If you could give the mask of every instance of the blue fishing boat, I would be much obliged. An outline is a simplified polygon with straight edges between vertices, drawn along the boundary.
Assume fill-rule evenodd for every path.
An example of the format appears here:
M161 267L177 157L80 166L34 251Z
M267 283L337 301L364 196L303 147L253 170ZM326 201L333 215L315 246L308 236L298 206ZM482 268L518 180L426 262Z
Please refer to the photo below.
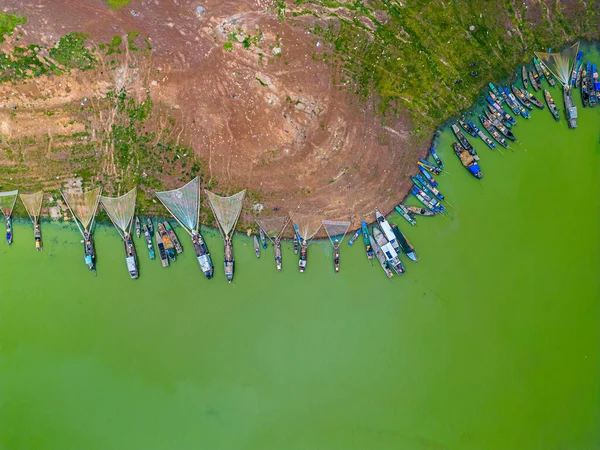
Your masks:
M505 99L505 103L516 116L520 115L520 110L519 106L514 103L513 102L508 95L508 93L503 90L503 94Z
M415 186L411 190L411 194L427 207L436 213L441 213L445 211L444 206L436 199L432 198L423 191Z
M468 127L470 126L462 120L458 120L459 125L463 128L463 130L467 132L469 134L474 137L478 137L477 136L475 132L472 128Z
M430 147L430 152L435 162L441 170L444 166L443 162L436 152L434 146Z
M438 185L437 181L433 178L433 177L428 171L421 167L419 167L420 170L423 175L432 186L437 187Z
M366 254L369 260L372 260L374 256L374 250L373 250L370 236L368 228L365 220L362 220L361 225L361 229L362 231Z
M431 173L438 175L441 174L441 169L438 167L432 165L422 158L421 157L417 163L420 167L426 170Z
M490 105L488 107L489 110L497 113L501 115L504 122L507 127L511 127L516 124L516 122L515 118L508 113L501 107L496 103L492 101L488 97Z
M453 142L453 148L455 152L462 164L472 175L478 179L481 179L483 175L479 166L477 162L472 155L457 142Z
M579 51L576 58L575 63L573 67L573 71L571 75L570 83L573 87L574 86L576 85L578 73L582 64L582 51Z
M476 131L478 136L483 140L486 145L492 149L496 149L496 144L480 129L471 121L469 121L469 125Z
M437 188L432 186L418 173L415 177L411 177L411 179L416 186L423 190L431 196L437 197L440 200L444 200L444 196Z
M519 103L519 102L514 95L508 88L504 88L505 93L508 97L513 105L514 105L520 115L527 119L530 119L530 114L524 106Z
M362 230L359 228L352 236L348 242L348 246L352 246L361 234Z

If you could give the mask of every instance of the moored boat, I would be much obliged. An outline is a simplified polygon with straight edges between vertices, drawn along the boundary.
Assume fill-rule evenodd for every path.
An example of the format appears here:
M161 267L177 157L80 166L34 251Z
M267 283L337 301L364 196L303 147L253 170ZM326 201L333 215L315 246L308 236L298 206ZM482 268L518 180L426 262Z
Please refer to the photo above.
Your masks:
M516 109L517 113L524 117L524 118L529 119L530 115L526 108L522 105L519 102L512 92L507 88L503 88L506 95L510 101L512 106Z
M471 121L469 121L469 125L476 131L478 136L492 149L496 149L496 144L480 129Z
M149 255L150 259L155 259L154 245L153 244L152 237L150 234L148 227L144 223L143 228L143 234L146 242Z
M393 230L402 250L412 261L417 262L418 260L415 249L405 235L400 231L399 227L395 224L392 224L392 230Z
M299 261L299 270L302 274L306 269L307 263L307 251L308 245L306 241L302 241L301 245Z
M399 245L396 240L390 225L386 218L381 214L377 208L375 210L375 215L379 226L383 232L386 238L395 250L399 252Z
M498 131L500 131L504 136L513 141L517 140L514 135L510 129L509 130L499 118L498 120L498 115L494 115L489 111L484 111L486 116Z
M426 208L414 206L405 206L406 209L409 213L414 214L426 216L434 216L434 213L430 210Z
M551 87L555 87L556 83L550 72L542 61L538 60L539 65L543 73L545 79L547 80Z
M298 238L296 234L294 234L293 241L293 250L295 255L298 255L299 249L299 242Z
M583 106L586 107L588 104L589 99L588 82L587 73L586 69L583 69L581 80L581 97Z
M422 167L419 167L420 170L423 176L424 176L428 183L435 187L438 186L438 183L429 172Z
M368 227L365 220L362 220L361 225L361 227L366 254L368 259L372 261L374 254L374 250L373 250L371 238L369 232Z
M480 115L479 118L483 126L497 142L501 145L505 147L508 147L506 140L504 139L500 133L492 124L489 120L482 115Z
M540 80L542 80L543 79L545 74L544 73L541 67L539 60L535 57L534 56L533 60L535 71L537 74Z
M543 103L539 100L530 92L526 90L522 90L522 92L526 95L528 100L534 105L540 109L544 109L544 107Z
M89 270L94 270L95 266L95 250L93 238L92 233L86 229L83 231L84 249L84 260Z
M230 236L224 236L224 270L227 281L230 283L232 282L234 275L234 255L232 242Z
M416 223L415 219L413 218L409 212L408 207L405 206L401 204L395 206L396 211L409 223L414 226Z
M589 101L588 103L590 107L594 107L597 103L597 93L594 87L593 77L592 70L592 66L590 62L586 62L587 82L587 87L589 95Z
M516 116L520 115L520 106L516 104L516 98L514 103L510 97L508 96L509 92L503 89L503 95L505 99L505 103Z
M340 256L339 245L339 241L336 239L333 244L334 254L333 262L334 264L334 270L337 274L338 273L340 268Z
M139 272L137 262L137 256L133 240L130 234L126 233L124 236L124 243L126 255L126 262L128 271L132 279L137 279L139 276Z
M180 254L184 251L175 232L168 222L164 221L163 223L166 231L169 237L173 243L175 249L178 254Z
M157 235L160 235L161 240L165 250L166 254L171 261L175 262L176 260L175 248L173 243L165 228L164 223L159 222L157 223L158 231ZM158 236L157 239L158 242Z
M387 260L383 252L374 238L371 242L374 254L388 278L392 278L393 274L388 265Z
M163 267L168 267L169 265L169 260L166 249L164 246L164 243L159 229L157 233L156 234L157 245L159 252L159 256Z
M527 89L529 85L529 81L527 77L527 70L525 66L522 66L521 73L521 75L523 86Z
M261 254L261 248L258 237L255 234L253 237L253 242L255 254L257 258L260 258Z
M435 162L440 169L443 169L444 165L443 162L435 150L434 146L430 147L430 152Z
M541 84L539 78L539 77L536 72L530 71L529 72L528 74L531 85L534 89L536 91L540 89L541 89Z
M560 116L558 110L552 97L550 93L546 88L544 91L544 96L549 110L553 116L556 121L560 121Z
M352 246L358 238L362 231L360 228L351 236L351 237L348 242L348 246Z
M259 231L260 241L263 249L267 249L267 240L266 235L263 229L259 225Z
M195 230L192 233L191 238L196 256L198 262L201 270L203 272L207 279L211 279L213 275L214 271L213 265L208 248L202 236L199 231Z
M445 211L445 209L438 200L433 198L428 195L422 190L414 186L411 190L411 194L421 202L425 206L430 209L435 213L441 213Z
M441 169L438 167L431 164L421 157L417 163L420 167L426 170L431 173L438 175L441 174Z
M465 131L469 134L474 137L478 137L477 136L474 130L466 123L462 120L458 120L458 122L461 127Z
M440 200L444 200L444 196L437 188L432 186L418 173L415 177L411 177L411 179L415 185L424 191L432 197L435 197Z
M520 103L526 108L531 110L532 109L532 105L528 98L527 97L524 92L523 92L513 84L512 86L511 84L511 89L513 94Z
M152 235L153 237L154 233L153 223L151 219L151 218L148 217L147 220L147 227L151 237Z
M276 237L274 241L274 255L276 263L276 267L278 271L282 271L282 255L280 238Z
M576 86L577 78L579 70L582 66L582 51L579 51L576 57L575 64L574 62L573 68L572 75L571 73L570 83L572 86Z
M490 82L488 85L490 89L497 97L501 97L502 96L499 90L494 84Z
M385 235L380 231L378 227L374 226L373 229L373 236L379 247L383 253L386 259L389 266L399 275L405 272L405 269L403 265L398 256L400 249L399 245L393 246L389 241ZM390 227L390 231L393 236L394 243L398 241L397 240Z
M136 237L139 238L140 238L141 234L141 227L140 220L138 216L136 216L135 219L135 229Z
M455 153L458 157L462 164L472 175L478 179L481 179L483 175L479 166L476 159L465 149L457 142L453 142L453 148Z
M451 128L452 128L452 130L462 147L466 149L470 154L478 159L477 153L474 148L460 130L456 124L453 124Z
M565 105L565 111L569 126L569 128L575 128L578 126L576 121L578 116L576 107L574 104L570 88L563 88L563 98Z
M511 127L517 124L515 118L508 113L498 105L496 103L492 102L493 103L488 106L488 109L492 112L499 114L502 118L503 123L508 127Z

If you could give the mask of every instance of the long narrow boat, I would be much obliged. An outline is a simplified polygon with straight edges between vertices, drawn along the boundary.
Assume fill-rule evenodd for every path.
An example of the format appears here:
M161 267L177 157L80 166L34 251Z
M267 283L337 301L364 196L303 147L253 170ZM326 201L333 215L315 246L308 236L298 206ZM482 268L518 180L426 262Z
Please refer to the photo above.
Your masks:
M144 224L143 227L143 233L147 246L147 247L149 254L150 259L155 259L155 255L152 237L148 228L146 224Z
M583 106L585 107L588 105L589 99L588 81L586 68L584 68L582 73L581 84L581 97Z
M476 131L478 136L492 149L496 149L496 144L480 129L471 121L469 121L469 125Z
M539 67L542 71L543 77L547 80L551 87L555 87L556 83L552 76L550 72L546 67L544 63L540 60L537 60ZM540 75L540 78L542 78L542 75Z
M176 261L176 257L174 244L171 239L167 232L163 223L158 222L157 227L158 227L158 231L157 235L160 235L161 240L165 251L169 259L174 262Z
M128 271L132 279L139 279L139 273L137 261L137 255L133 241L132 237L129 233L125 233L124 238L124 242L126 257L126 262Z
M393 274L389 267L385 255L374 238L371 242L374 254L388 278L392 278Z
M348 242L348 246L352 246L358 238L362 231L360 228L352 235Z
M503 104L505 100L503 96L496 96L493 92L489 91L488 90L488 94L490 98L496 102L501 105Z
M519 105L518 105L512 101L507 92L503 89L503 94L505 101L505 103L516 116L520 115L520 109Z
M545 100L548 106L549 111L550 111L554 118L557 122L560 120L560 116L557 108L553 99L550 93L547 89L546 90L545 88L544 93Z
M533 60L535 71L538 75L540 80L543 80L545 74L544 73L537 58L535 57L534 56Z
M405 207L409 213L414 214L426 216L434 216L434 213L430 210L425 208L414 206L407 206Z
M595 65L594 63L592 66L592 73L594 89L596 92L600 92L600 81L596 63Z
M375 212L376 219L378 223L386 238L392 246L398 253L399 250L399 245L396 240L390 225L386 218L381 214L376 207Z
M373 235L374 239L378 244L386 259L389 267L390 266L399 276L406 271L403 265L398 256L400 249L399 245L393 246L386 237L379 229L380 228L373 226ZM390 231L393 236L394 242L397 242L396 238L390 227Z
M488 85L491 91L498 97L502 96L500 92L496 86L493 83L489 82Z
M529 71L528 75L530 80L531 84L535 91L537 91L541 89L541 84L538 75L532 71Z
M456 137L462 146L473 156L477 159L479 158L476 151L464 135L460 130L456 124L453 124L451 128Z
M544 109L544 107L543 103L539 100L530 92L523 88L522 92L526 95L528 100L534 105L540 109Z
M365 220L362 220L361 225L362 234L363 236L363 240L365 247L366 254L368 259L372 261L374 254L374 250L373 250L371 238L369 232L368 227Z
M441 174L442 170L438 167L432 165L424 159L420 158L417 164L422 168L433 174L437 175Z
M277 271L281 271L282 269L282 258L281 243L280 238L281 237L277 236L274 241L274 257L276 264Z
M140 220L138 216L136 216L135 219L135 229L136 237L139 238L140 238L141 234L141 227Z
M565 106L565 111L569 126L569 128L577 128L577 110L574 104L570 88L563 88L563 98Z
M154 229L152 221L152 219L148 217L147 220L147 226L150 236L153 236L154 234Z
M576 82L575 83L575 87L578 88L581 82L582 78L583 63L579 68L577 74Z
M202 271L207 279L212 279L214 272L214 268L210 254L207 246L201 234L198 230L194 230L196 231L192 232L191 238L197 260Z
M437 198L440 200L444 200L444 195L435 187L431 186L419 173L415 177L411 177L411 179L416 186L423 190L431 196Z
M409 223L414 226L416 223L415 219L413 218L409 212L408 207L405 206L401 204L395 206L396 211Z
M503 115L492 107L491 105L488 105L487 109L483 109L487 117L494 122L495 121L497 121L502 124L508 129L512 128L512 125L506 120L505 120Z
M453 142L453 148L455 152L462 164L475 178L480 179L483 177L481 170L477 162L473 156L457 142Z
M597 93L594 87L593 76L592 71L592 67L590 62L586 62L587 80L587 86L589 94L589 103L588 103L590 107L594 107L597 103L598 98Z
M164 245L160 231L159 229L156 234L157 245L159 252L159 256L163 267L168 267L169 265L169 260L166 249Z
M577 77L579 69L582 67L582 51L579 51L576 57L576 58L575 62L573 66L573 70L570 79L570 83L572 86L576 86Z
M392 229L399 243L402 250L412 261L417 262L418 260L415 249L410 242L406 237L400 230L396 224L392 224Z
M526 108L531 110L533 107L531 103L527 97L524 92L523 92L513 84L511 87L512 92L518 101Z
M486 118L482 115L480 115L479 118L483 126L492 136L498 143L504 147L508 147L508 145L506 141L502 136L499 131L495 129L492 123Z
M508 88L504 88L504 91L507 96L510 100L512 104L517 110L520 115L529 120L531 116L525 107L521 105L517 99Z
M503 119L502 119L506 126L512 126L516 125L516 121L515 118L508 113L496 103L492 102L488 107L489 111L494 111L501 115Z
M263 229L259 225L259 231L260 241L263 249L267 249L267 240L266 235Z
M419 167L420 170L422 174L428 182L429 183L433 186L435 187L438 186L438 183L428 171L421 167Z
M261 248L258 237L255 234L253 237L253 243L255 254L257 258L260 258L261 254Z
M462 120L458 120L458 122L461 127L465 131L469 134L474 137L478 137L477 136L475 132L472 128L468 127L470 126Z
M488 111L484 111L486 116L498 131L499 131L507 138L513 141L517 141L515 137L511 130L506 127L502 122L502 121L498 119L498 115L495 115Z
M168 222L164 220L164 226L170 238L174 245L174 247L177 253L180 254L184 251L175 232Z
M425 206L430 209L435 213L441 213L445 211L445 209L438 200L433 198L428 195L422 190L418 188L413 186L411 190L411 194Z
M521 73L521 75L523 86L527 89L529 85L529 81L527 77L527 70L525 66L522 66Z
M299 243L298 238L296 234L294 234L293 241L293 250L295 255L298 255L299 249Z
M430 152L435 162L440 169L443 169L444 165L443 162L436 152L434 146L430 147Z

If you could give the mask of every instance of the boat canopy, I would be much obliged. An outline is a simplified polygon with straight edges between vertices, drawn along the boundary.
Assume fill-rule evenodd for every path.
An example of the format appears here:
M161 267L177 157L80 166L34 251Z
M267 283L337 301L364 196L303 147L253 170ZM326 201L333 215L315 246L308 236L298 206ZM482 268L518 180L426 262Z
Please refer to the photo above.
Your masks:
M229 197L221 197L205 189L213 213L220 227L221 232L226 239L235 227L242 209L242 205L246 190L241 191Z
M558 53L542 52L535 52L535 54L555 77L560 81L563 86L568 89L570 82L572 68L577 56L579 47L579 41L571 46Z
M44 192L43 190L30 194L20 194L20 197L25 207L28 214L33 222L35 223L39 217L41 210Z
M288 224L290 220L290 216L281 216L277 217L269 218L264 219L256 220L256 222L263 231L268 238L272 240L280 238Z
M10 191L0 192L0 207L6 219L11 216L18 194L18 190Z
M181 188L167 191L156 192L156 196L166 208L189 234L197 232L199 224L200 188L200 178L196 177Z
M135 212L135 208L137 193L137 187L135 187L125 194L119 197L109 197L101 196L100 200L111 221L123 237L125 233L130 233L133 223L133 219Z
M323 220L322 224L329 238L333 245L335 241L341 242L345 236L351 224L351 221L339 221ZM333 238L340 237L337 239Z
M82 193L65 192L61 190L61 194L74 217L79 221L85 230L90 230L95 216L100 199L102 188L98 186L98 188ZM83 232L80 227L80 231Z

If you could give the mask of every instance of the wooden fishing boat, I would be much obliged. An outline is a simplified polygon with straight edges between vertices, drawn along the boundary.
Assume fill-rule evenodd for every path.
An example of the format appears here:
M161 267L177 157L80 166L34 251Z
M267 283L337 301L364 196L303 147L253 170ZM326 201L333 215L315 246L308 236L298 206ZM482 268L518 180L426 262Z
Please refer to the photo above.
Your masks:
M339 242L336 238L333 245L334 255L333 261L334 265L334 271L339 274L340 264L340 255L339 246Z
M541 83L540 83L538 75L532 71L529 71L528 75L530 80L531 84L535 91L537 91L542 88L541 87Z
M477 152L464 135L460 130L456 124L453 124L451 128L456 137L462 146L462 147L466 149L470 154L478 159Z
M423 168L421 167L419 167L420 170L422 174L428 182L430 184L435 187L439 185L438 184L437 182L430 173Z
M214 272L214 267L210 255L208 248L203 238L199 232L194 230L192 233L191 238L196 256L197 260L202 271L205 275L207 279L211 279Z
M12 220L10 216L6 218L6 241L8 245L11 245L13 241L12 224Z
M426 216L432 216L435 214L430 210L425 208L414 206L405 206L409 213Z
M489 91L488 90L488 94L491 99L500 105L502 105L503 104L505 100L503 96L496 96L493 92Z
M358 238L362 231L360 228L352 235L352 236L348 242L348 246L352 246Z
M500 131L504 136L513 141L517 140L516 139L512 131L507 128L502 122L502 121L498 119L498 115L494 115L488 111L484 111L486 116L498 131Z
M582 103L584 107L587 107L589 100L588 82L586 69L584 68L582 72L581 85L581 95Z
M505 99L505 103L516 116L520 115L520 110L518 106L514 104L510 98L509 99L508 93L504 92L504 89L503 91L503 95Z
M399 249L400 249L399 245L396 247L392 246L391 244L384 234L377 227L373 227L373 236L378 245L382 251L386 259L389 266L399 275L405 272L405 269L401 261L398 256ZM392 236L395 242L397 241L395 235ZM390 228L391 233L393 233Z
M573 70L571 74L570 80L570 84L576 87L577 87L577 79L579 70L582 66L582 51L579 51L576 57L575 61L573 65Z
M546 79L552 88L553 87L557 84L556 83L550 72L542 61L539 61L539 64L543 72L545 80Z
M388 278L392 278L393 274L388 265L386 258L378 244L374 238L371 242L374 254Z
M453 148L455 153L458 157L462 164L472 175L478 179L481 179L483 175L480 168L477 163L477 160L465 149L457 142L453 142Z
M276 237L274 243L274 255L276 263L276 267L278 271L282 271L282 256L281 245L279 237Z
M361 225L361 227L366 254L368 259L372 260L374 255L374 251L372 247L372 244L368 228L365 220L362 220Z
M513 117L503 109L496 103L492 102L488 107L489 110L499 114L502 118L503 123L508 127L512 127L512 126L516 125L516 121L514 117Z
M437 188L430 185L420 174L416 174L415 177L411 177L411 179L415 185L424 191L432 197L435 197L440 200L444 200L444 196Z
M228 235L224 239L224 270L227 281L230 283L232 282L234 275L234 258L233 247L231 239Z
M476 131L478 136L483 140L486 145L492 149L496 149L496 144L480 129L471 121L469 121L469 125Z
M569 128L577 128L577 121L576 123L577 115L577 110L574 104L570 88L563 88L563 98L565 106L565 112L568 122Z
M526 90L522 90L522 91L527 97L527 98L532 104L540 109L544 109L544 107L543 103L539 100L530 92Z
M155 259L155 255L152 237L147 226L148 225L143 225L143 234L147 245L148 253L149 251L149 256L151 260Z
M412 261L417 262L418 260L416 253L414 248L410 242L406 237L400 230L396 224L392 224L392 229L394 232L402 250Z
M440 203L437 199L434 199L429 196L422 190L414 186L411 190L411 194L425 206L430 209L435 213L441 213L445 211L445 208Z
M512 93L521 104L523 106L526 108L531 110L533 108L532 104L527 97L525 93L518 88L513 84L511 87Z
M41 229L39 221L35 220L34 227L34 233L35 245L37 250L40 251L42 250L42 242Z
M589 95L589 101L588 103L590 107L594 107L597 103L597 93L594 87L593 76L592 71L592 67L590 62L586 62L587 82L587 87Z
M535 56L533 59L533 60L535 71L537 74L540 80L543 80L544 78L544 73L541 67L539 62Z
M399 250L399 245L396 240L390 225L386 218L381 214L376 207L375 212L376 219L379 225L385 236L385 237L396 251L397 253Z
M153 223L151 219L151 218L147 218L147 227L151 237L152 235L153 237L154 233Z
M529 81L527 77L527 70L525 66L522 66L521 75L523 86L527 89L529 85Z
M500 133L492 124L488 119L481 115L480 114L479 118L483 126L497 142L501 145L505 147L508 147L506 140L504 139Z
M259 225L259 231L260 241L262 245L262 248L265 249L267 248L267 240L266 235L263 229Z
M297 236L295 233L293 240L293 250L295 255L298 255L299 249L299 241Z
M184 251L175 232L168 222L164 220L164 226L167 232L169 237L173 243L175 249L178 254L180 254Z
M414 226L416 223L415 219L413 218L409 212L408 207L405 206L401 204L395 206L396 211L409 223Z
M132 279L138 279L139 273L137 262L137 256L133 240L130 234L126 233L124 236L124 242L126 257L126 262L129 274Z
M141 234L141 226L139 217L136 216L135 219L135 229L136 237L139 238L140 238Z
M436 152L434 146L430 147L430 152L435 162L440 169L443 169L444 165L443 162Z
M554 101L550 93L546 88L544 91L545 102L546 101L549 110L557 122L560 120L560 117L558 109L556 106Z
M469 127L468 124L461 120L458 121L458 122L461 127L469 134L474 137L478 137L477 136L474 130Z
M578 70L575 83L575 87L578 88L581 82L582 78L583 65L580 65L579 69Z
M255 254L257 258L260 258L261 254L261 248L258 237L255 234L253 237L253 242Z
M502 96L499 89L492 83L490 82L488 85L490 89L497 97L501 97Z
M516 98L510 91L508 88L504 88L505 97L507 100L507 102L515 114L519 114L527 119L531 118L529 112L520 104Z
M306 242L307 241L303 241L301 245L299 263L299 270L302 274L306 269L307 263L307 250L308 246Z
M428 163L425 159L422 158L421 157L417 163L420 167L426 170L431 173L438 175L441 174L441 169Z
M160 237L166 253L169 259L174 262L176 261L175 247L163 223L159 222L157 223L158 229L158 233L156 234L161 236ZM158 236L157 239L158 242Z
M159 256L163 267L168 267L169 265L169 260L166 249L164 245L160 231L160 226L156 235L157 245L159 252Z
M592 64L592 74L594 90L597 92L600 92L600 81L598 72L596 64Z

